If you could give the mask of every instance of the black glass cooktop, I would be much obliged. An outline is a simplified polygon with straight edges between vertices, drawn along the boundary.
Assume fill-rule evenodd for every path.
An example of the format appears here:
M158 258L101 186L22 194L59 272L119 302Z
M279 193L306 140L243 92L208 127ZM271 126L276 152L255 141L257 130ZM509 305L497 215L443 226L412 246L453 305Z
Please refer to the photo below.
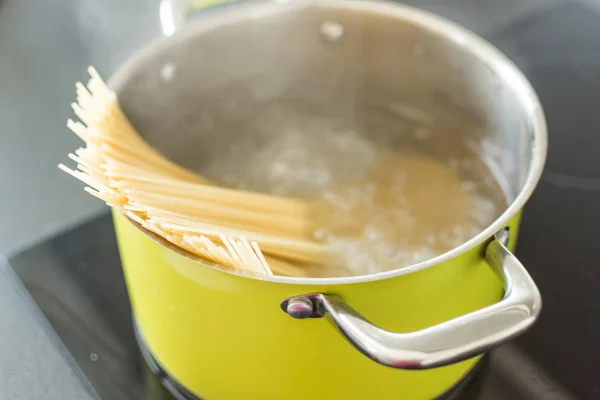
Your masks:
M532 330L514 342L492 352L487 365L461 396L486 400L554 399L600 399L600 180L600 6L597 2L550 1L538 11L528 13L485 36L518 63L538 91L548 117L550 138L547 168L537 190L526 208L517 254L538 284L544 298L544 307L540 320ZM12 257L9 262L100 397L107 400L172 398L140 357L132 326L128 302L110 217L105 215ZM482 1L490 7L496 2Z

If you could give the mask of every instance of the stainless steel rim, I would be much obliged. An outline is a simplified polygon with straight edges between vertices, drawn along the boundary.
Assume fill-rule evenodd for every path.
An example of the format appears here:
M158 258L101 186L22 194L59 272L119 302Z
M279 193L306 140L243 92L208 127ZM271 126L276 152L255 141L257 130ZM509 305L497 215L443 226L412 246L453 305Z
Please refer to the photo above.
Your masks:
M331 0L326 3L328 7L338 7L351 8L358 11L365 11L390 15L436 33L443 34L460 46L468 49L489 65L522 99L533 133L531 163L524 186L516 197L499 218L484 230L463 244L447 252L425 261L394 270L359 276L327 278L298 278L279 276L270 277L248 273L209 262L168 244L165 240L144 230L131 220L130 222L156 241L205 266L248 278L288 284L305 285L335 285L360 283L391 278L419 271L450 260L470 250L488 240L497 232L506 227L508 223L523 207L533 192L542 174L547 152L547 130L545 118L541 104L532 86L516 65L497 49L483 39L462 27L439 16L405 5L376 1L346 0ZM299 7L318 6L324 2L318 0L297 2L281 2L265 1L241 4L237 7L211 17L177 35L167 38L162 38L148 45L133 56L114 74L109 83L117 92L135 68L149 56L170 46L176 41L207 31L222 23L222 19L229 19L233 15L245 15L249 19L273 11L273 4L278 2L278 7Z

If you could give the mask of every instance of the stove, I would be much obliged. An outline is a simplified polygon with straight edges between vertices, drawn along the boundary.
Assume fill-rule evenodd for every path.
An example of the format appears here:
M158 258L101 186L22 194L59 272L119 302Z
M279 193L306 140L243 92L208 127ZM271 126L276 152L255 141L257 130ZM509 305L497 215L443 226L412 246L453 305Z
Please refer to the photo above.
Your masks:
M511 400L532 399L555 400L600 399L600 258L598 248L600 241L600 111L600 6L596 2L548 1L534 11L526 12L488 33L484 26L474 28L513 59L527 75L541 98L549 123L549 157L546 170L534 195L526 207L517 255L539 286L545 303L541 318L534 328L514 342L494 350L473 372L442 398L449 399ZM110 216L105 214L11 257L9 263L27 291L50 323L79 368L101 399L187 399L191 397L153 361L152 355L144 351L143 341L136 338ZM494 8L498 2L482 1L475 9Z

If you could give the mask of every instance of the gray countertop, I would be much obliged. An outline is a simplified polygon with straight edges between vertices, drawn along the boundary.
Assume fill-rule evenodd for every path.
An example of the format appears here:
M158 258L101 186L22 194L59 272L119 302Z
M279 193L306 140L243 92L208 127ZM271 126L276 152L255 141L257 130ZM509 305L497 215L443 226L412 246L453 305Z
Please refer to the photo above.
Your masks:
M41 313L37 312L35 304L5 263L0 259L0 315L2 319L0 326L0 397L4 399L21 400L55 399L70 400L83 400L97 398L94 391L64 348L62 344Z
M80 145L79 140L65 128L65 122L72 114L70 103L75 99L74 82L85 78L86 67L92 63L103 75L108 76L123 59L142 43L159 34L158 2L154 0L2 0L0 5L0 157L0 254L10 254L98 214L105 206L84 193L80 184L60 173L55 165L67 159L67 154Z

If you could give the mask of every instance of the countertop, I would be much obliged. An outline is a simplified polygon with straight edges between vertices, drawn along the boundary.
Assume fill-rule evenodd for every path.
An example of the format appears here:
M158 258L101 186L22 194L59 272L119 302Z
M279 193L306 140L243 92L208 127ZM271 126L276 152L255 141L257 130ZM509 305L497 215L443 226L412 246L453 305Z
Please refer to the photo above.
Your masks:
M4 261L0 260L0 315L2 319L0 326L0 397L4 399L19 400L57 399L68 400L84 400L97 398L93 389L63 346L60 340L41 313L37 311L37 307Z
M66 120L72 116L70 105L75 99L75 82L86 78L86 67L93 64L104 76L108 76L124 58L143 43L160 34L157 0L2 0L0 4L0 158L0 222L0 254L10 254L55 234L94 216L105 209L104 205L85 194L78 183L62 174L56 167L58 163L67 160L67 154L79 146L81 142L66 129Z

